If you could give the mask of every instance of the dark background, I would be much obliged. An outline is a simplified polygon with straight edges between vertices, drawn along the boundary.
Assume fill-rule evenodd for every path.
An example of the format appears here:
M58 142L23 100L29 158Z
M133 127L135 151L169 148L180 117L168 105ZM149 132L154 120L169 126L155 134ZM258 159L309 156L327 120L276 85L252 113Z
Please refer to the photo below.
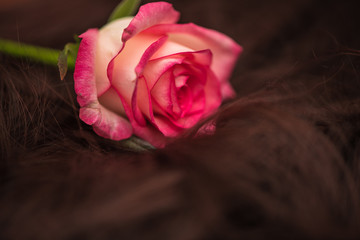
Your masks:
M232 81L239 95L243 96L265 85L270 81L275 81L281 78L299 64L336 51L342 48L360 49L360 44L358 32L360 20L357 1L271 0L175 0L170 1L181 14L181 23L193 22L199 25L220 31L232 37L244 47L244 51L236 67ZM89 28L100 27L105 24L110 13L119 1L115 0L66 0L62 1L48 0L17 0L0 3L0 37L61 49L67 42L71 42L74 34L80 34ZM141 3L152 2L146 0Z

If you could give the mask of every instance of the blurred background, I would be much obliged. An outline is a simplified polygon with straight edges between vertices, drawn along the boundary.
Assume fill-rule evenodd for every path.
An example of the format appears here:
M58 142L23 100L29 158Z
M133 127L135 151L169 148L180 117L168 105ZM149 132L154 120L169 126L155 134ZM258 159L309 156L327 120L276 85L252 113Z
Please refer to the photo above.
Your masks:
M302 0L239 0L235 1L223 0L176 0L170 1L181 14L181 23L193 22L199 25L220 31L230 36L245 48L231 80L239 95L243 96L274 80L280 79L295 67L296 65L343 48L360 49L359 33L358 32L360 20L357 1L340 1L330 0L326 1ZM57 48L61 48L68 42L72 42L74 34L80 34L89 28L100 27L105 24L109 15L120 0L65 0L61 1L49 0L2 0L0 4L0 37L18 40L22 42ZM152 1L144 0L142 4Z

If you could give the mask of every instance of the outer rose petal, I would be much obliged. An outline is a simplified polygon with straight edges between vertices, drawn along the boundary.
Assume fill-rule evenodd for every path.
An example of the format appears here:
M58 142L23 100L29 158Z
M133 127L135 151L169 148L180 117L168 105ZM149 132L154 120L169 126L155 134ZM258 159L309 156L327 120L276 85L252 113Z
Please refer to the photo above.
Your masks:
M191 23L187 24L167 24L157 25L147 29L143 33L158 35L168 34L169 40L183 45L197 51L206 49L210 49L213 54L213 62L211 66L212 70L223 85L222 90L221 88L223 98L231 97L234 93L230 86L227 82L239 54L241 53L242 49L237 43L227 36L219 32L201 27Z
M75 91L77 94L77 100L81 107L97 101L95 78L95 59L96 45L98 34L98 29L90 29L80 36L82 39L79 49L76 61L75 68L74 77Z
M132 135L132 129L131 125L128 120L125 119L119 115L110 111L100 105L100 104L95 107L97 108L86 107L80 109L80 118L86 123L93 126L94 131L100 136L114 140L120 140L128 138Z
M95 71L95 57L98 35L98 30L94 29L90 29L85 33L80 36L82 39L80 45L76 62L74 75L75 91L78 95L77 99L80 105L80 118L86 123L93 126L94 130L101 136L118 140L124 139L130 137L132 133L132 128L129 122L125 119L113 113L101 106L98 100L97 95Z
M132 17L127 17L117 20L113 21L101 28L98 33L96 53L96 60L95 64L96 68L95 75L96 73L96 79L97 95L100 96L110 87L110 83L107 74L107 67L109 63L118 53L121 49L123 44L120 37L122 34L124 29L128 26L132 19Z
M139 11L130 24L124 31L122 37L122 41L125 42L132 37L138 33L152 26L159 24L169 24L176 23L180 16L179 12L173 9L172 5L166 2L156 2L154 3L149 3L144 5L140 7Z

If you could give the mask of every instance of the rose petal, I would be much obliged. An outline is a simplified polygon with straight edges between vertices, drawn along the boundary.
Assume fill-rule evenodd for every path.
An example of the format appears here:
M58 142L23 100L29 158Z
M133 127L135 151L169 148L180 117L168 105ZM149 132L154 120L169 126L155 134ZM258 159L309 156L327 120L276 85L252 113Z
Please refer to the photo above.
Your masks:
M195 51L207 49L210 49L213 54L213 61L211 68L221 83L226 83L231 73L238 56L241 53L242 49L237 43L227 36L219 32L201 27L191 23L187 24L167 24L157 25L147 29L144 33L154 34L159 35L168 34L169 40L178 43L195 50ZM234 92L229 90L230 85L225 85L224 89L222 89L222 94L224 98L228 97Z
M175 67L173 72L175 77L184 76L186 76L188 72L188 69L183 66L179 65L175 66Z
M183 129L176 126L166 117L161 115L155 115L154 117L156 126L162 134L167 137L175 137L179 135L183 130Z
M135 70L139 63L139 59L141 59L146 50L155 42L159 41L159 36L151 36L140 34L138 34L125 43L125 46L113 60L109 63L108 70L108 75L110 82L118 91L130 107L133 93L135 88L137 76Z
M95 108L87 107L83 107L85 108L80 108L79 115L80 119L86 123L86 124L91 125L92 125L97 122L101 115L99 108L100 107Z
M110 111L103 107L99 104L93 105L95 106L84 107L80 109L80 119L86 123L93 126L94 131L100 136L114 140L120 140L129 138L132 134L132 127L129 122L129 121L125 119L117 114Z
M184 56L176 55L171 55L173 56L169 56L152 60L151 60L147 63L147 67L144 70L143 74L147 80L147 82L149 89L152 89L156 83L164 73L168 71L175 66L180 64L184 61L185 57Z
M181 65L184 61L188 60L192 65L195 64L204 65L206 66L211 64L211 60L212 56L211 52L208 50L201 50L203 51L191 52L183 52L150 60L147 65L147 66L144 70L143 74L146 78L149 89L152 89L156 83L157 80L167 71L171 68L175 66L174 70L174 74L178 75L179 73L183 73L188 71L189 69ZM180 66L181 70L177 70Z
M198 96L194 99L193 97L192 102L192 103L189 110L185 113L185 115L180 118L176 119L170 117L168 118L171 122L174 125L180 128L185 129L193 127L202 117L203 119L205 104L206 106L206 101L204 97L205 96L203 92L201 93L203 94L198 94Z
M98 34L98 29L91 29L80 36L82 40L79 48L78 55L75 67L74 77L75 91L78 95L77 99L81 108L79 116L86 124L93 125L94 130L101 136L117 140L125 139L131 136L132 132L132 128L129 122L125 119L113 113L101 106L98 100L95 79L95 64L96 46Z
M183 85L182 87L178 89L177 94L177 96L180 108L181 108L181 116L179 117L184 117L187 112L191 109L193 101L193 96L191 91L187 85Z
M135 87L132 98L132 109L134 116L135 120L142 126L146 126L146 121L143 115L143 112L148 118L152 119L152 115L149 114L152 112L151 99L149 90L145 79L141 76L149 60L153 55L167 40L167 36L163 36L149 46L144 53L135 69L136 74L137 78L135 85Z
M133 129L133 133L137 136L147 141L154 146L159 148L164 147L164 146L166 142L166 137L156 128L148 124L146 126L142 126L138 124L138 122L134 119L134 115L130 106L123 98L115 88L113 89L118 92L119 97L121 100L123 104L125 112L128 117L130 122Z
M223 99L231 99L235 97L236 95L236 93L233 88L229 82L223 82L221 85L220 90L221 88L221 94Z
M140 77L142 74L146 65L150 59L165 43L168 38L167 36L163 36L158 39L158 40L154 42L146 49L139 62L135 69L135 70L137 77Z
M184 52L194 52L194 49L192 49L183 45L179 44L175 42L168 41L154 54L153 59L171 55Z
M192 126L197 122L201 115L197 116L192 116L192 119L179 119L179 123L176 122L173 115L169 114L169 109L165 110L157 101L160 98L151 98L149 101L150 104L141 105L141 104L138 105L141 111L145 114L158 129L161 132L168 137L175 136L181 132L184 127L186 128L191 125ZM146 85L146 81L143 77L138 79L139 89L145 89L149 90ZM171 82L168 76L164 76L164 81ZM146 97L138 99L143 99L149 96L149 93L146 93ZM171 72L167 73L171 75ZM173 86L174 84L173 80L172 82ZM168 100L172 102L172 99ZM155 114L159 112L161 114ZM175 88L175 86L172 87Z
M167 136L172 136L171 134L175 133L173 129L169 134L169 129L167 128L176 129L177 134L178 133L179 133L184 129L190 128L194 126L203 116L203 112L198 112L176 119L172 118L166 115L159 115L155 115L154 119L155 119L154 123L163 134ZM166 126L163 121L161 126L158 121L158 116L160 116L167 119L166 123L168 124ZM154 106L158 105L156 104L158 103L154 102Z
M174 125L181 128L186 129L193 127L202 117L203 119L203 114L201 113L196 113L191 115L185 116L183 118L179 118L178 120L172 122L173 124ZM170 120L172 120L171 118Z
M132 125L134 129L134 134L139 137L147 141L155 147L158 148L163 148L165 145L167 140L166 136L165 136L156 128L154 126L148 125L145 127L138 125L135 121Z
M178 104L179 100L177 98L176 101L177 107L179 108L178 113L171 108L174 100L171 97L171 86L167 90L159 90L159 92L166 92L170 96L156 97L152 94L152 99L154 115L155 115L153 124L157 126L162 133L167 136L171 136L180 129L189 128L195 125L203 115L206 104L204 90L204 86L199 88L203 90L199 93L196 91L197 95L194 100L193 95L186 97L191 97L191 99L186 99L192 102L187 104L189 104L188 109L182 111L182 110ZM161 123L158 122L158 118L156 116L160 116L164 117L169 120L165 122L163 119ZM162 77L157 84L161 84L163 80L168 79L168 77ZM163 87L166 88L166 84L163 84ZM166 105L169 101L170 106ZM167 100L164 103L164 98ZM193 90L190 86L189 89ZM173 88L177 88L174 85ZM154 89L158 89L155 86ZM169 72L166 74L170 74Z
M150 92L151 94L151 98L160 106L161 110L165 111L169 117L176 118L176 119L180 117L181 113L181 109L178 103L177 94L176 96L177 90L175 83L175 79L172 71L170 70L166 72L165 72L156 83Z
M191 108L188 112L187 114L191 116L192 115L201 113L201 115L204 111L206 104L206 102L204 90L203 88L202 90L197 92L196 96L194 96L194 93L192 94L193 98L193 100ZM188 87L192 90L194 90L190 88L192 87Z
M204 88L204 92L205 94L204 99L206 99L206 105L204 111L204 117L205 117L213 112L213 110L217 109L220 105L222 101L222 95L220 87L220 84L217 78L210 68L208 68L207 71L207 80L206 84Z
M202 118L204 118L211 114L212 112L220 106L222 99L220 88L220 84L216 76L212 72L210 68L205 68L206 74L206 83L204 87L195 80L191 79L188 81L189 87L195 94L193 98L191 109L187 112L185 116L176 120L169 118L175 126L186 128L189 128L193 126Z
M77 100L80 106L80 108L91 103L97 102L97 93L95 81L95 58L96 48L98 33L98 29L89 29L88 31L79 36L82 40L80 44L75 65L74 78L74 87L77 94Z
M129 138L132 134L133 132L132 127L129 121L126 119L104 108L101 108L101 120L97 123L93 125L94 131L99 135L103 137L112 139L113 140L121 140Z
M171 24L177 22L180 16L179 12L173 9L172 5L166 2L156 2L154 3L149 3L141 6L138 12L131 22L129 26L124 30L122 37L122 41L125 42L131 38L138 33L152 26L159 24Z
M149 120L153 122L153 115L152 102L149 89L145 78L141 77L137 79L137 82L132 101L132 108L135 120L137 121L139 125L144 126L146 125L146 120L145 120L143 115L145 115Z
M193 126L201 117L206 106L206 103L204 97L204 91L208 76L208 71L212 55L210 50L202 50L204 51L179 53L173 55L152 60L148 63L148 67L144 71L151 94L153 106L153 111L167 117L172 124L173 125L179 128L188 128ZM191 89L191 98L193 99L186 102L183 98L182 101L184 104L183 108L180 107L177 94L177 89L174 77L174 74L185 73L188 74L187 79L189 83L189 89ZM154 122L164 134L173 134L171 133L167 133L168 129L162 129L165 125L158 125L156 117ZM216 78L211 78L214 76L212 73L210 81L217 80ZM218 86L216 91L220 93L219 83L217 82ZM149 79L146 77L153 78L152 80L147 80ZM154 86L151 88L151 83ZM207 86L214 86L212 84ZM162 74L160 77L157 75Z
M122 116L126 117L126 114L124 108L120 99L117 93L111 86L103 95L98 98L100 104L109 110Z
M110 88L110 83L107 74L107 67L109 63L118 53L121 49L123 45L120 37L126 27L131 23L132 17L125 17L111 22L99 30L97 41L96 58L95 67L97 95L100 96L108 89Z
M189 76L184 75L176 76L175 74L173 75L177 77L175 77L175 82L176 88L180 89L181 87L185 86L186 83L189 78Z
M171 71L167 71L159 79L151 90L151 95L152 99L158 103L160 107L166 111L167 113L171 115L173 110L173 105L174 105L173 101L174 97L172 96L176 93L172 90L172 86L174 83L174 77Z
M182 112L182 111L179 104L177 94L177 89L175 83L175 79L172 72L172 81L170 81L170 94L172 105L172 107L171 112L173 117L177 118L181 116Z

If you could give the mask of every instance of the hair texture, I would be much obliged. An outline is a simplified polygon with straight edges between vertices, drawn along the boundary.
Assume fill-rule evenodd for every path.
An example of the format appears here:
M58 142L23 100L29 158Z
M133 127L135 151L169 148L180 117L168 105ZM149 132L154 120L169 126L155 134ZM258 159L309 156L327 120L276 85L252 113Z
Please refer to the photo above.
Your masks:
M245 51L236 67L232 82L238 94L237 98L224 104L214 115L206 119L162 149L139 153L125 147L120 143L96 136L90 127L80 121L71 74L62 82L55 68L0 54L0 239L171 239L178 240L207 239L358 239L360 235L360 54L359 16L354 2L324 1L299 0L289 1L243 0L236 3L219 0L195 1L171 1L182 14L182 22L193 21L200 25L217 29L230 35L244 47ZM0 30L2 36L31 43L60 48L71 39L72 33L80 33L88 28L102 26L117 1L50 1L34 0L0 10ZM197 130L213 123L217 130L213 133L199 135ZM68 10L72 2L77 6L85 6L76 12ZM43 19L49 19L43 28L38 26ZM18 33L14 32L15 20L17 25Z

